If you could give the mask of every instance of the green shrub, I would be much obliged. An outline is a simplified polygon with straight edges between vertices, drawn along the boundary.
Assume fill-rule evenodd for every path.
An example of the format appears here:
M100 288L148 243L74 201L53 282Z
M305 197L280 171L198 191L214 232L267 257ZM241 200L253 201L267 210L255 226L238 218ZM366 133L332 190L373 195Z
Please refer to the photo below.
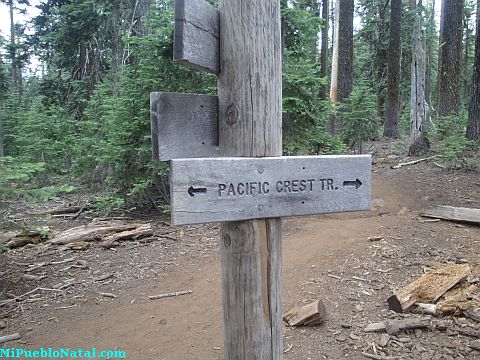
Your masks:
M76 189L72 185L62 184L44 186L37 180L45 171L46 167L45 163L31 163L22 161L12 157L4 157L0 159L0 200L22 199L30 202L45 201L57 199L60 194L71 193Z
M344 102L338 104L338 110L335 115L340 121L340 135L344 143L357 152L361 154L363 150L362 147L364 142L370 140L377 139L380 121L376 115L375 98L373 90L364 83L358 83L354 88L348 99Z

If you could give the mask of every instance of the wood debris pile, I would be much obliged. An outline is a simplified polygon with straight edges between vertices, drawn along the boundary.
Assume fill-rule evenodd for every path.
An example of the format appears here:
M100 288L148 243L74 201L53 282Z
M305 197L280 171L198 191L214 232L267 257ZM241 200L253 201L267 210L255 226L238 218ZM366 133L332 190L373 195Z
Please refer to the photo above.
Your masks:
M408 312L415 309L419 311L433 315L463 315L467 317L476 318L480 319L480 289L476 283L479 279L469 280L471 270L469 264L456 264L452 263L429 271L414 281L399 289L390 297L387 300L390 310L400 313Z

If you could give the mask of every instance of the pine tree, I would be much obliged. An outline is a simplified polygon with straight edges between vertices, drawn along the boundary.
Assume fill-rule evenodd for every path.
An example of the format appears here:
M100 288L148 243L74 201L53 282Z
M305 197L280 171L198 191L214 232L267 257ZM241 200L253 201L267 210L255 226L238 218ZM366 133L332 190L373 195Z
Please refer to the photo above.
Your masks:
M328 42L329 20L329 0L322 0L322 21L323 19L321 34L321 41L320 64L320 76L325 79L327 78L328 66ZM321 99L325 99L327 92L327 86L323 85L320 89L320 93L319 95Z
M22 68L21 63L17 56L17 45L16 36L17 32L15 24L14 11L17 10L17 5L29 5L28 0L0 0L3 3L7 5L9 9L10 31L10 42L8 50L11 63L11 74L12 82L15 87L21 87L22 80L22 76L21 72Z
M475 54L474 67L472 79L472 93L469 108L466 135L468 139L473 140L480 143L480 0L477 0L476 38L475 45Z
M442 117L459 114L461 99L461 71L463 18L464 0L443 0L442 4L440 28L440 39L438 83L437 116Z
M354 0L342 0L337 2L339 5L339 33L340 35L338 39L338 80L337 97L339 101L342 101L349 97L352 91L353 85L353 26L354 4Z
M401 0L391 0L390 23L390 34L389 49L388 72L387 104L385 113L384 136L396 138L399 136L398 125L400 109L399 98L400 68L401 44L400 36L401 30L401 24L402 2Z

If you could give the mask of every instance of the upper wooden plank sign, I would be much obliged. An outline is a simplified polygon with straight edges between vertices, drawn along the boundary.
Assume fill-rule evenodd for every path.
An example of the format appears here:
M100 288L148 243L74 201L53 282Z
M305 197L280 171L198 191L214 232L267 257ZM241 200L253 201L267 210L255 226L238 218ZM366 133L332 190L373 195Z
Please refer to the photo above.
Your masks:
M246 158L175 159L171 161L171 204L172 224L176 225L253 219L366 210L370 209L371 195L371 158L368 154L357 156L305 156L283 157Z
M216 74L220 73L219 64L219 13L216 8L204 0L175 0L175 7L174 49L173 57L174 61L184 64L188 66Z

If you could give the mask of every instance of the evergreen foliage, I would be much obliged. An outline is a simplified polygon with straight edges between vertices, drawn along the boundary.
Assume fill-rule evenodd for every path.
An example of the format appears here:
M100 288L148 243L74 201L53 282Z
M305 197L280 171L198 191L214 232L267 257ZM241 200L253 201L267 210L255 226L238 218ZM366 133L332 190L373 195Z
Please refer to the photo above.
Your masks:
M172 0L121 0L112 2L107 0L44 0L38 5L41 13L28 24L14 25L14 42L10 41L11 33L0 37L0 186L0 198L22 197L32 199L50 199L59 193L73 191L75 187L89 188L101 193L94 206L103 211L117 210L124 207L133 208L135 200L147 201L168 211L168 164L151 162L149 106L149 93L155 91L186 92L216 94L216 77L172 62L174 16ZM333 137L324 130L332 113L330 101L321 99L322 88L330 79L320 76L318 37L322 24L317 0L281 1L284 51L283 82L283 134L284 154L318 154L341 153L351 149L360 154L366 141L377 139L384 118L390 20L390 0L358 0L355 14L360 20L354 32L354 78L352 94L334 111L342 126L338 137ZM410 66L412 49L413 19L417 13L421 16L426 47L431 46L427 65L431 76L429 80L430 103L435 103L438 47L438 36L432 20L433 2L429 0L415 10L403 10L401 19L400 126L400 135L406 136L409 128ZM472 143L464 140L465 115L444 119L429 136L443 142L444 159L460 157L471 149ZM469 101L474 57L474 0L465 0L465 44L469 50L463 58L464 66L462 104L464 110ZM27 67L33 54L41 61L41 74L27 75ZM25 0L18 0L11 4L23 8L28 4ZM409 1L403 0L403 9L408 9ZM34 32L26 34L28 25Z

